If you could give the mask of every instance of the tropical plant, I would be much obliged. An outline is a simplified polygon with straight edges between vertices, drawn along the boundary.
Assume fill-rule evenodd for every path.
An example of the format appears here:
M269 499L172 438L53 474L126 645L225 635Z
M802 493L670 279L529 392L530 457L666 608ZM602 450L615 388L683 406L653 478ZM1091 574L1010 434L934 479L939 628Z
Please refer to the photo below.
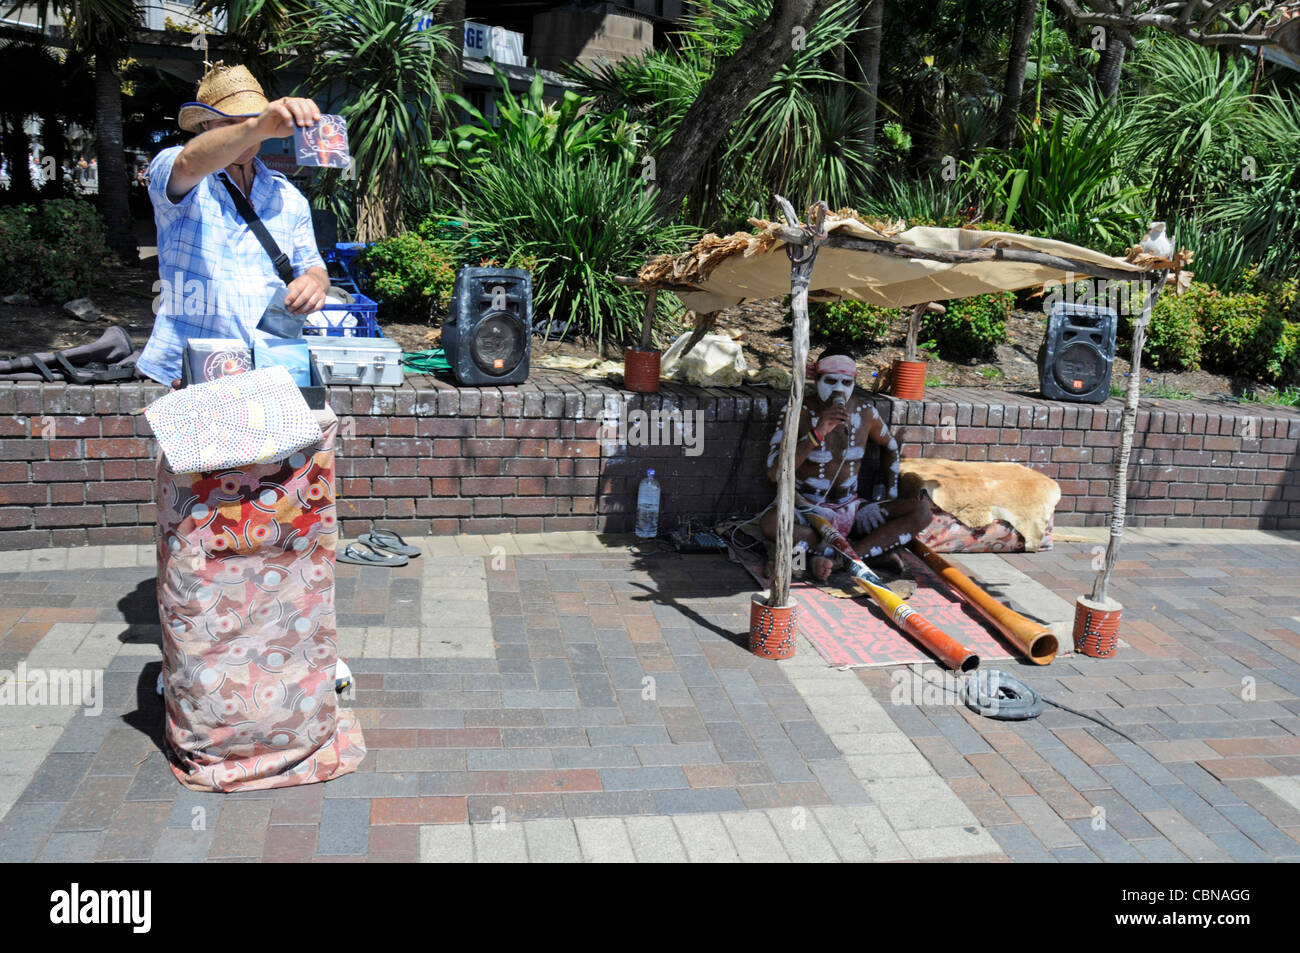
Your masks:
M370 241L400 231L404 220L403 194L428 184L428 174L421 160L432 148L430 130L442 97L436 81L452 45L453 24L429 23L400 0L314 0L312 16L293 21L276 50L293 54L295 63L307 72L301 91L324 98L324 110L341 114L347 122L357 205L356 239ZM322 179L321 190L326 193L338 187L341 176L333 171Z
M367 294L380 301L381 318L388 320L406 320L429 321L447 309L455 278L454 260L451 251L438 239L426 237L417 231L409 231L369 244L357 261Z
M686 242L693 230L660 222L652 198L627 163L597 155L574 157L561 150L546 154L534 152L521 143L508 140L502 144L494 160L469 170L461 183L461 201L468 214L467 233L472 233L474 245L461 254L496 260L509 267L524 263L533 271L535 310L567 328L591 337L604 353L610 345L633 343L641 326L643 303L640 295L615 283L615 276L634 274L650 253L669 251ZM659 297L660 317L667 317L671 307L664 294Z
M822 197L835 206L849 204L865 191L869 157L869 116L850 98L851 88L846 79L824 65L860 32L854 2L837 0L807 26L806 35L760 91L743 108L701 166L686 199L686 217L727 230L770 211L773 192L801 201ZM658 159L668 150L681 123L718 67L739 51L749 37L766 24L774 9L773 0L721 3L710 1L684 17L671 47L614 63L569 66L563 71L595 97L598 106L607 111L624 110L628 118L645 126L647 159Z
M557 102L547 102L543 77L537 73L526 93L517 97L511 89L508 77L497 68L494 75L499 84L495 121L491 121L466 99L456 93L445 96L445 107L462 110L471 120L452 129L444 139L434 143L426 164L470 170L490 160L506 142L512 142L537 153L551 153L558 150L573 156L598 154L627 163L634 162L641 145L642 128L639 123L628 120L625 109L601 114L590 108L593 100L566 89Z
M938 350L951 360L985 359L994 356L996 346L1006 341L1006 321L1015 302L1015 295L1011 292L1000 292L949 301L944 313L927 312L922 319L921 335L934 344L933 350Z
M1058 111L1050 125L1024 123L1022 144L1009 151L987 151L967 167L983 193L985 218L1002 221L1021 231L1119 252L1131 245L1134 237L1145 231L1141 188L1126 181L1125 170L1118 157L1122 143L1122 133L1110 125L1104 109L1075 120Z

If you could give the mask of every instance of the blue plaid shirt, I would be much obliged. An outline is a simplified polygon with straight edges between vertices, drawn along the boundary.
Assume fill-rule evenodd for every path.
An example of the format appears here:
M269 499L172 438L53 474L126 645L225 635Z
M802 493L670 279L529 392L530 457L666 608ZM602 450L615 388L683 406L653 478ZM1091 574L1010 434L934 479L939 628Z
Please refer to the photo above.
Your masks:
M267 338L255 328L276 290L283 287L269 255L240 215L221 180L225 170L207 176L177 203L165 194L173 164L182 147L176 146L160 151L149 167L149 190L155 213L161 285L152 333L137 364L140 371L165 385L180 377L184 348L189 338L236 338L250 342ZM282 251L291 259L295 278L313 267L325 268L315 242L310 207L305 197L280 173L271 171L257 159L249 201Z

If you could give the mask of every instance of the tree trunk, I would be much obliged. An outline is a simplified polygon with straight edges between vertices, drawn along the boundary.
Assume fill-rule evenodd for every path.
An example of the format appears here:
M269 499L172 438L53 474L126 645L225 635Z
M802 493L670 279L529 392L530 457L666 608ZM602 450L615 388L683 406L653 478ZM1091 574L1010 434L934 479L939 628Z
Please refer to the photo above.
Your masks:
M1016 11L1002 99L999 111L996 144L999 148L1010 149L1015 139L1020 106L1027 67L1027 59L1037 17L1038 0L1019 0Z
M3 150L9 173L9 196L18 204L29 202L35 198L36 192L29 173L28 158L31 148L30 139L26 132L23 115L10 113L4 117Z
M782 607L788 605L793 562L793 535L795 500L795 460L809 349L808 292L819 246L825 237L822 231L825 207L819 204L811 225L820 233L811 245L793 249L796 256L791 263L792 371L788 402L783 423L784 432L780 449L777 496L776 552L774 557L772 587L767 601L770 607ZM778 196L788 225L798 227L792 207Z
M1108 589L1112 573L1117 560L1125 522L1128 489L1127 476L1133 441L1140 394L1141 374L1141 357L1148 324L1169 273L1161 271L1156 280L1156 286L1149 297L1141 315L1134 327L1131 354L1131 363L1125 408L1122 419L1121 445L1113 483L1113 510L1110 536L1102 568L1099 572L1090 598L1095 602L1105 604L1108 600Z
M710 155L745 108L763 88L795 49L795 45L830 4L832 0L775 0L772 15L733 55L717 63L713 75L705 84L656 163L656 211L664 218L675 217Z
M106 222L108 243L111 249L126 262L138 261L138 251L133 232L128 199L128 181L123 141L121 78L116 66L117 57L107 45L97 42L93 48L95 67L94 79L96 122L96 154L98 162L98 182L99 208Z
M1105 49L1101 51L1101 57L1096 68L1096 77L1099 89L1106 98L1113 99L1118 92L1122 68L1125 58L1129 34L1124 30L1107 28L1105 32Z
M864 116L864 149L873 166L880 80L881 49L885 0L864 0L858 23L862 30L856 35L857 55L861 70L861 83L856 92L857 104Z

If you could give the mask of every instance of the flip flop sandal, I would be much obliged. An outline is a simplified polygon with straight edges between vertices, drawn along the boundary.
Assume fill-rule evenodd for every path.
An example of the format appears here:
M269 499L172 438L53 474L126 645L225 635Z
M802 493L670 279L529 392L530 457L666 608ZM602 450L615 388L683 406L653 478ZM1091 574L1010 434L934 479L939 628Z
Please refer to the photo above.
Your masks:
M395 532L387 529L378 528L360 536L358 541L373 548L410 557L419 557L422 553L422 548L406 544L403 538Z
M397 554L385 554L377 551L368 545L359 542L346 545L345 549L336 555L336 561L362 565L372 565L390 567L397 567L406 565L409 561L405 555Z

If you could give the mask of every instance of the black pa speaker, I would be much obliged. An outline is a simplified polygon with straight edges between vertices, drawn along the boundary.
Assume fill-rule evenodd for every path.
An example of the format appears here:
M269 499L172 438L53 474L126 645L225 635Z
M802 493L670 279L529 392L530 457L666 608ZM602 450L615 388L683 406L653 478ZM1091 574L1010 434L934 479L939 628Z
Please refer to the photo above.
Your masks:
M531 275L526 270L483 267L464 267L458 272L453 291L451 312L442 329L442 344L453 373L461 383L476 386L521 383L528 378L531 352L532 300Z
M1038 355L1041 391L1044 398L1074 402L1103 403L1110 395L1110 385L1116 348L1117 314L1112 308L1057 302L1050 312L1046 334Z

